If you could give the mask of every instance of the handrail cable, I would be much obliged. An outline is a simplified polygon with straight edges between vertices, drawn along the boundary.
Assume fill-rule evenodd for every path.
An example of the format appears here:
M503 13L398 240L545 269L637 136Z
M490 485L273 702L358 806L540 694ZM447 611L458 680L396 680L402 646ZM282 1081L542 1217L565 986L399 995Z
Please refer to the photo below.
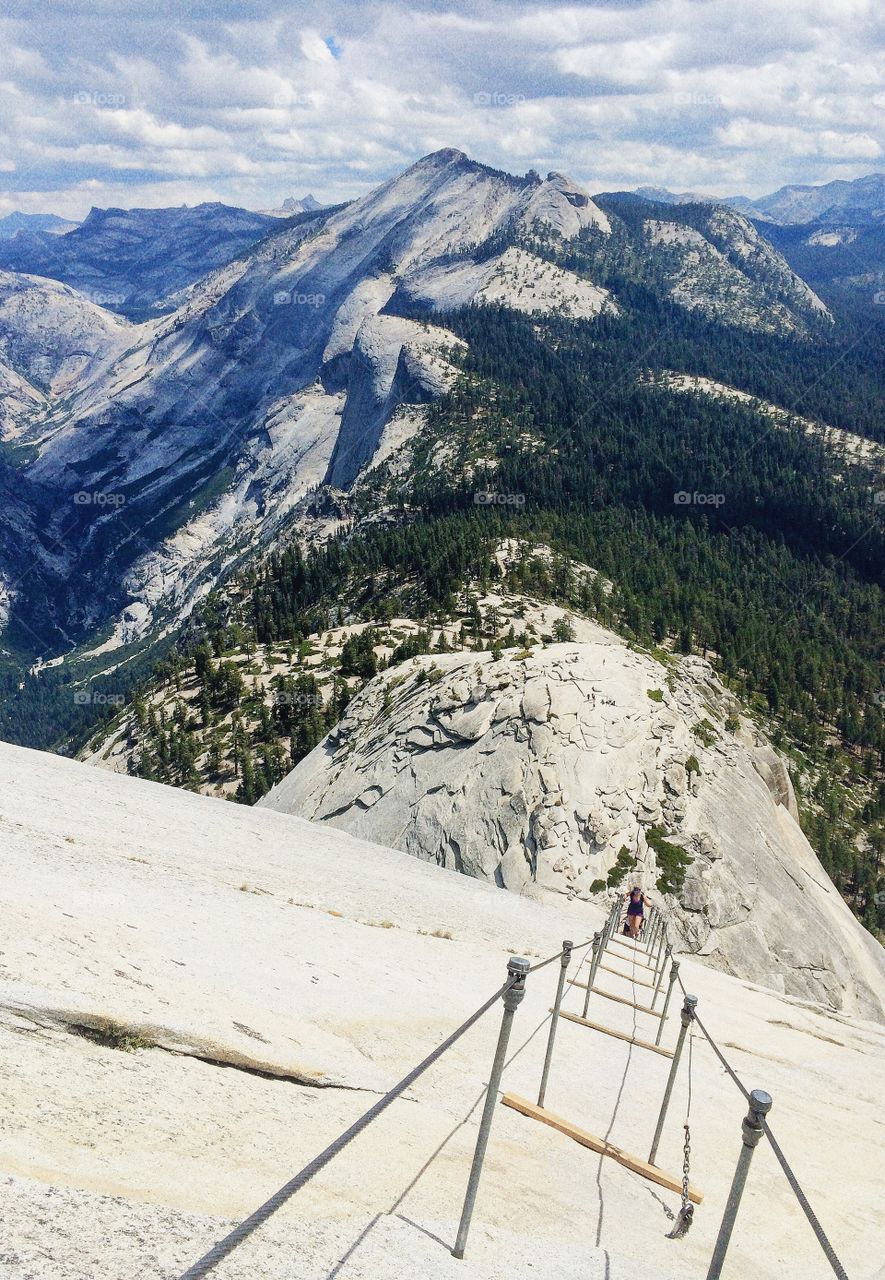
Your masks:
M771 1148L813 1231L838 1280L848 1280L848 1276L831 1243L817 1217L795 1174L772 1131L766 1117L760 1115L759 1122L769 1141ZM710 1045L723 1067L734 1082L746 1100L750 1101L750 1093L724 1055L699 1016L695 1012L694 1021ZM684 995L686 990L682 977L678 974L677 979Z
M206 1275L322 1169L346 1146L399 1097L513 987L517 979L513 978L504 984L479 1008L401 1080L262 1205L180 1276L180 1280L197 1280ZM528 968L527 973L535 972L560 959L566 952L561 948L557 953ZM578 951L591 945L593 937L569 950Z
M467 1019L390 1090L277 1191L262 1205L180 1276L180 1280L199 1280L208 1273L330 1162L333 1158L398 1098L487 1012L515 985L516 979L512 979L504 984Z

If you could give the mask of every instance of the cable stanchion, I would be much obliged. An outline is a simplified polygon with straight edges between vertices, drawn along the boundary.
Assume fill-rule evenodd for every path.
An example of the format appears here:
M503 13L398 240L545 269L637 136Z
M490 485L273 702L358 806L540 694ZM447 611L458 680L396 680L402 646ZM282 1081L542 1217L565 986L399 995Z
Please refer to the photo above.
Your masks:
M850 1280L845 1270L785 1156L774 1136L767 1121L765 1112L758 1112L761 1129L769 1141L772 1150L813 1231L836 1277L840 1280ZM751 1103L753 1097L722 1052L699 1016L695 1015L694 1021L724 1069L746 1100ZM677 982L685 995L685 987L681 978L677 973Z
M463 1259L489 1138L513 1020L517 1008L525 994L525 979L530 970L526 960L513 956L507 965L511 979L503 993L504 1011L484 1105L455 1245L451 1252L456 1259Z
M686 1035L695 1016L697 997L686 994L681 1015L681 1025L676 1048L670 1069L648 1160L649 1164L655 1164L659 1145L672 1093L680 1062Z
M679 962L675 959L671 961L671 968L668 985L661 1016L655 1041L656 1045L660 1045L668 1012L674 986L679 974Z
M764 1133L762 1120L772 1106L772 1097L763 1090L751 1090L748 1113L742 1123L742 1146L707 1275L706 1280L720 1280L724 1263L746 1182L754 1150Z
M561 967L548 1036L547 1047L538 1096L538 1106L544 1106L546 1090L559 1021L559 1015L563 997L567 969L570 962L572 951L572 943L564 940L560 963Z

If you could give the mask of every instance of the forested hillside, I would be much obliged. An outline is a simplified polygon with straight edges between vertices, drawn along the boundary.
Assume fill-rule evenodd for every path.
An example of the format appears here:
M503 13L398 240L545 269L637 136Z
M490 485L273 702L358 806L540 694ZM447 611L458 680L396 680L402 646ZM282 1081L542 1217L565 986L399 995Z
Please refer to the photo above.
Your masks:
M124 648L110 671L94 657L69 676L56 667L25 678L13 664L6 669L2 733L33 745L82 744L98 722L108 723L137 685L131 758L140 772L189 787L211 778L249 803L317 742L375 666L436 643L486 646L533 640L472 611L470 592L496 580L495 550L509 537L552 548L553 559L526 555L508 577L508 590L560 602L625 634L636 644L704 654L793 759L807 830L824 863L868 924L885 924L882 870L885 675L879 670L885 537L882 467L885 423L876 354L881 349L885 308L864 317L834 292L829 313L735 215L701 204L667 211L670 239L649 252L648 227L662 206L603 199L611 231L590 224L569 240L525 225L496 232L474 258L516 245L609 289L615 305L586 320L486 304L433 313L433 323L466 344L447 353L457 371L450 389L420 411L419 427L366 469L347 493L321 486L301 504L288 536L199 607L158 675L173 700L159 709L144 670L157 654L147 645ZM656 375L671 370L744 392L744 400L676 393ZM721 310L721 275L742 254L749 260L736 308ZM314 641L347 619L377 628L367 640ZM399 291L386 307L424 321L430 315ZM422 624L406 637L383 630L394 616ZM790 301L789 324L772 322ZM596 570L575 576L570 563ZM297 549L304 533L315 549Z
M224 699L248 699L248 690L224 686L223 659L248 644L290 653L294 693L312 694L311 675L296 671L299 646L347 616L384 627L394 615L427 623L424 646L444 619L463 627L462 643L480 648L520 641L496 620L474 616L464 584L484 589L501 577L493 553L507 536L554 548L552 560L526 554L505 585L527 596L556 599L647 646L705 654L793 760L808 834L825 865L869 925L882 927L883 787L885 752L878 637L883 633L881 574L885 508L875 501L876 465L834 456L824 441L790 427L767 424L748 406L680 396L636 384L651 355L630 319L589 327L484 308L450 315L445 322L469 343L457 386L433 408L414 446L409 478L380 466L345 500L352 522L325 546L304 555L294 544L273 554L205 608L194 634L208 645L216 666L203 696L208 715L193 722L204 734ZM287 762L301 757L337 717L355 677L373 674L376 659L365 652L362 668L350 652L331 696L312 706L306 695L253 718L258 779L239 791L243 800L272 784L283 765L277 739ZM602 576L575 575L570 561L592 566ZM155 769L155 752L147 750L145 769Z

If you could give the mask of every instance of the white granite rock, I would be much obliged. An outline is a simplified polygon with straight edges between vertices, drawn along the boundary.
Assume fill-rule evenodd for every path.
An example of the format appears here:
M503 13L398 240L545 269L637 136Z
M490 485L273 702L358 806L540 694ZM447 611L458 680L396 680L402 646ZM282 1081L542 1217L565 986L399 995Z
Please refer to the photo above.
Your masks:
M674 908L685 948L704 952L709 962L731 973L876 1017L885 1016L885 952L855 920L820 865L795 819L795 801L785 765L767 740L745 726L735 735L724 728L735 702L700 658L686 657L665 671L655 657L631 649L611 633L596 627L589 642L549 646L521 659L512 650L496 660L488 653L423 656L377 677L351 704L340 726L261 801L261 805L324 822L525 894L542 892L592 899L594 881L604 879L624 846L638 859L631 877L655 897L660 869L647 837L655 828L694 858ZM392 762L397 746L412 753L409 767L397 774ZM331 767L331 747L341 738L347 755ZM713 730L698 738L694 728L705 720ZM701 773L685 769L693 756ZM434 667L434 681L422 677Z

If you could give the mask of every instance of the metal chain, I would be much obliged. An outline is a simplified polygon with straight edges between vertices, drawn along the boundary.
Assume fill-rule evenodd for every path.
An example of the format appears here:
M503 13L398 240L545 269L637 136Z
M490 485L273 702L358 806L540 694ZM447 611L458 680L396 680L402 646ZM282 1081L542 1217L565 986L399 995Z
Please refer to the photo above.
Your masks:
M762 1126L774 1153L835 1275L841 1280L848 1280L848 1276L796 1176L775 1138L766 1120L763 1117ZM723 1067L748 1102L750 1098L749 1091L729 1063L701 1019L695 1014L694 1020ZM682 977L678 975L678 981L684 995L686 990Z
M689 1198L691 1151L691 1127L692 1078L694 1030L692 1025L689 1029L688 1058L688 1090L686 1114L684 1125L684 1147L682 1171L682 1200L681 1207L674 1226L666 1236L670 1239L679 1239L686 1235L693 1222L694 1207Z
M691 1134L690 1130L693 1052L693 1027L689 1027L688 1064L688 1094L686 1116L684 1127L684 1147L682 1197L682 1210L684 1213L689 1202L689 1183L691 1148Z

